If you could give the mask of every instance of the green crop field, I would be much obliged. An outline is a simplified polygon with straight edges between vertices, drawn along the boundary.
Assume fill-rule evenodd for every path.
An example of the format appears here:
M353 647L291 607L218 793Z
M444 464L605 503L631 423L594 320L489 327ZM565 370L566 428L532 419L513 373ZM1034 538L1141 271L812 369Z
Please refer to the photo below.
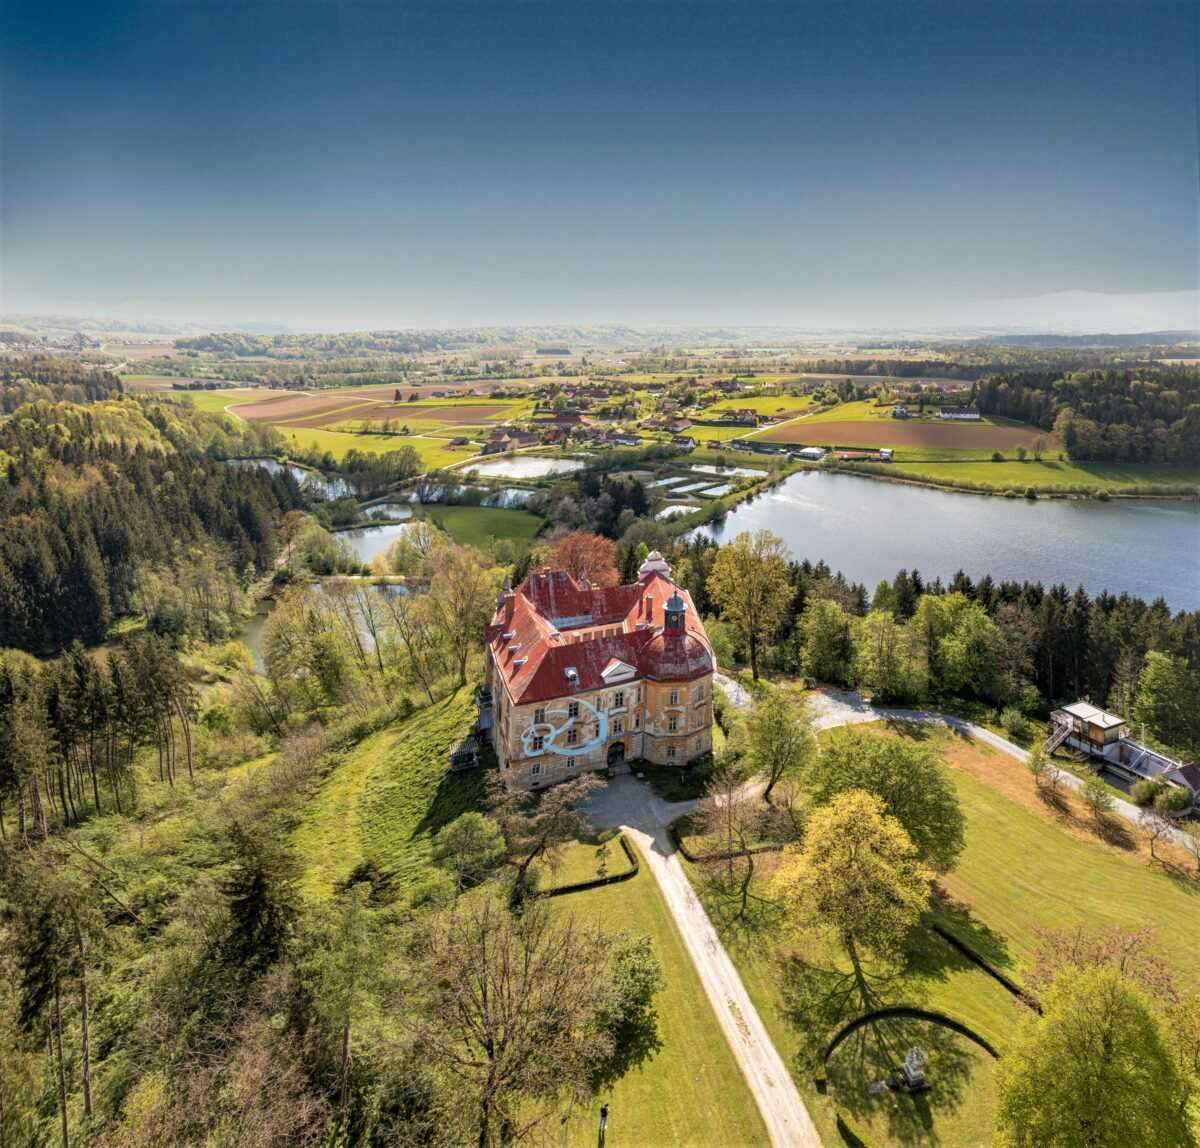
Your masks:
M503 539L532 542L544 520L524 510L491 507L430 504L424 508L424 513L440 527L448 532L457 544L484 548L490 539Z
M872 467L872 472L952 485L959 485L994 490L1013 490L1020 494L1030 486L1043 493L1094 493L1104 489L1114 494L1171 493L1191 497L1200 496L1200 468L1138 463L1127 464L1074 462L1045 458L1038 462L1030 458L1023 463L1009 458L1002 462L981 461L943 462L908 462L898 452L894 463Z

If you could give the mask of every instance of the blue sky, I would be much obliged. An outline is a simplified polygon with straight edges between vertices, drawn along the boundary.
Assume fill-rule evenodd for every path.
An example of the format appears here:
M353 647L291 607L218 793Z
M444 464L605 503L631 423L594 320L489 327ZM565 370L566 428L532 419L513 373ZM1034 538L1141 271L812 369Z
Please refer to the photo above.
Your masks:
M1169 292L1198 286L1197 5L1106 2L806 3L802 2L405 0L179 0L139 3L4 0L0 61L0 308L344 327L556 322L841 324L933 323L958 305L1065 291Z

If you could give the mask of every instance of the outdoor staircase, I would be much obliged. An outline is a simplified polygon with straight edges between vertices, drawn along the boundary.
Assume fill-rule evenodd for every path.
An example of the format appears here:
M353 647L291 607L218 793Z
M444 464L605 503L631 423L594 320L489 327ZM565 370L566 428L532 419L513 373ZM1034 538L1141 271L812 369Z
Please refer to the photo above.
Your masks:
M1049 756L1063 744L1072 731L1073 725L1069 722L1061 722L1054 730L1042 746L1042 752L1045 756Z

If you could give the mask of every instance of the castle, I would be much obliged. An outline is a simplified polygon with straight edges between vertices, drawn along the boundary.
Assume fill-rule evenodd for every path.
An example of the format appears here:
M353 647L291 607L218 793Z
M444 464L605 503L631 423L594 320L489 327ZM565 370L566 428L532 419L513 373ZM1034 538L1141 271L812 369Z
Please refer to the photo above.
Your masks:
M535 789L590 770L621 769L632 759L679 767L711 751L713 653L690 596L674 584L668 564L657 551L650 553L632 584L597 589L561 570L532 572L515 591L507 582L498 596L496 613L484 633L487 644L485 678L492 708L490 732L501 771L516 785Z

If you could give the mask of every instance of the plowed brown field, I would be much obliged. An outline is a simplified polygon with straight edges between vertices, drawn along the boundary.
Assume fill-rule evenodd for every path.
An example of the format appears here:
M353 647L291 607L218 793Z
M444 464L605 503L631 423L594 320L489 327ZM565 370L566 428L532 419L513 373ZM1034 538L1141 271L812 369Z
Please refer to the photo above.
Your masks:
M1012 427L975 424L906 422L899 420L884 422L809 422L801 421L773 429L759 437L766 441L828 446L915 447L978 450L1010 449L1020 445L1031 446L1038 437L1045 440L1047 449L1060 449L1052 436L1033 427Z
M243 419L273 423L304 419L334 411L345 411L358 405L366 405L360 397L343 390L316 393L297 394L285 393L265 400L239 405L237 412ZM383 398L376 392L376 400Z

